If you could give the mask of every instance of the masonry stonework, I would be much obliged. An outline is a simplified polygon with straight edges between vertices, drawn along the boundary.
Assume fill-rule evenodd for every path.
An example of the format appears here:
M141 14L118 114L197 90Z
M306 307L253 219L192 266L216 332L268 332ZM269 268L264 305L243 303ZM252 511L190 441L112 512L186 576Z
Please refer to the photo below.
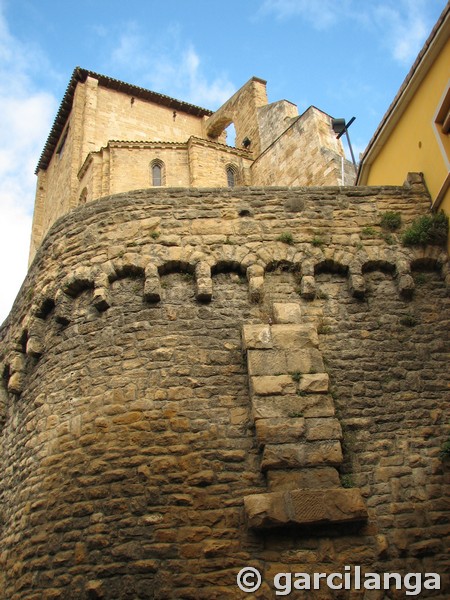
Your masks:
M401 211L403 227L429 210L429 197L420 177L412 174L403 187L317 187L159 188L124 193L86 203L57 220L44 238L10 315L0 330L1 347L0 600L85 599L238 599L244 596L235 583L239 569L250 564L262 571L263 585L251 597L263 600L276 597L272 579L277 572L339 572L347 565L360 565L369 572L440 573L442 589L423 591L421 597L448 598L448 509L445 490L449 467L439 452L448 436L448 389L449 268L447 255L438 247L404 248L395 232L387 239L380 228L381 212ZM387 590L295 591L297 598L404 599L405 590Z
M70 81L37 168L38 181L30 253L30 263L46 233L55 220L84 203L107 195L146 188L152 185L151 165L156 161L163 166L164 176L159 185L170 187L224 187L228 186L227 169L232 169L236 186L260 185L334 185L342 183L342 167L347 165L341 143L332 130L330 116L312 106L299 117L296 105L284 100L268 104L265 80L253 77L215 112L76 67ZM227 145L226 128L233 123L237 135L234 145ZM355 179L352 173L344 180L348 185Z

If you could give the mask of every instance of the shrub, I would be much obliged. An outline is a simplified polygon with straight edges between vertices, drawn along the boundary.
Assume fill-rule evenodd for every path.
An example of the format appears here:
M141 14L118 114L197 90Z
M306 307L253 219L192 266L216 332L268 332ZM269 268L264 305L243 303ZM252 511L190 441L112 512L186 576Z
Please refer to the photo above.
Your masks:
M312 245L315 247L322 247L324 244L324 242L322 238L318 237L314 237L311 241Z
M380 224L382 228L387 230L394 231L400 228L401 224L401 216L399 212L388 211L381 214L381 220Z
M286 244L291 245L294 243L294 239L293 238L292 233L288 232L283 232L278 236L277 241L279 241Z
M377 236L377 232L373 227L367 226L362 229L361 234L364 237L373 237Z
M414 220L410 227L404 232L402 240L403 244L407 246L432 244L439 245L445 245L447 240L448 232L448 218L442 211L440 213L425 215Z
M449 438L442 446L439 455L442 461L446 460L450 458L450 436Z

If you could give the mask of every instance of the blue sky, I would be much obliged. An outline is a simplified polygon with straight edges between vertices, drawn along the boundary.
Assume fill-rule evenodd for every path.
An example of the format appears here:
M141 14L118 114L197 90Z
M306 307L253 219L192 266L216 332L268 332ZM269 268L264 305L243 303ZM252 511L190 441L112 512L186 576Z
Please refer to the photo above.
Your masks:
M226 0L173 0L166 2L150 0L78 0L72 3L60 0L0 0L0 267L2 274L0 293L0 322L5 318L25 276L35 187L34 169L74 67L80 66L214 110L253 75L266 79L269 102L285 99L297 104L300 113L312 104L335 117L357 118L349 130L356 155L363 151L445 5L446 0Z

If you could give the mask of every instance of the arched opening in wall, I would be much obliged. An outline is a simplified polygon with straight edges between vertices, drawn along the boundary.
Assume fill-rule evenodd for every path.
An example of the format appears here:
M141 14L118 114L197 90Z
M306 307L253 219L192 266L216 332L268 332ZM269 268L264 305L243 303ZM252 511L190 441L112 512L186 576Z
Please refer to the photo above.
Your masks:
M236 132L235 128L234 123L230 123L226 129L225 128L226 136L226 144L229 146L235 147L236 137Z
M315 265L314 270L314 274L317 275L324 273L344 275L345 277L348 273L348 266L335 261L332 259L326 259Z
M366 262L362 266L362 273L371 273L377 271L379 271L385 274L394 275L395 271L395 265L396 264L381 260L375 260Z
M151 182L152 186L157 187L165 185L165 167L163 162L159 159L154 159L150 164L150 172Z
M225 260L223 261L219 261L214 265L212 266L211 271L211 275L213 276L219 273L231 273L233 272L241 276L245 276L245 270L238 261L229 261Z
M232 164L228 164L226 167L226 171L227 185L230 188L234 187L239 184L239 171L236 165Z
M88 188L84 187L80 195L79 200L79 205L82 205L86 203L87 201L87 189Z

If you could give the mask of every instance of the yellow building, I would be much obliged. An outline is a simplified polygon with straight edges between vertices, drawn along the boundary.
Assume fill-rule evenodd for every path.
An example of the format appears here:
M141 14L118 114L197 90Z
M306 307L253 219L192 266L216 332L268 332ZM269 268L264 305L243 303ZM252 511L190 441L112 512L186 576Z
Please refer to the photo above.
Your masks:
M442 210L450 216L450 78L450 3L448 3L436 24L370 142L361 160L357 181L358 185L395 185L402 184L408 172L422 172L432 200L433 210Z

